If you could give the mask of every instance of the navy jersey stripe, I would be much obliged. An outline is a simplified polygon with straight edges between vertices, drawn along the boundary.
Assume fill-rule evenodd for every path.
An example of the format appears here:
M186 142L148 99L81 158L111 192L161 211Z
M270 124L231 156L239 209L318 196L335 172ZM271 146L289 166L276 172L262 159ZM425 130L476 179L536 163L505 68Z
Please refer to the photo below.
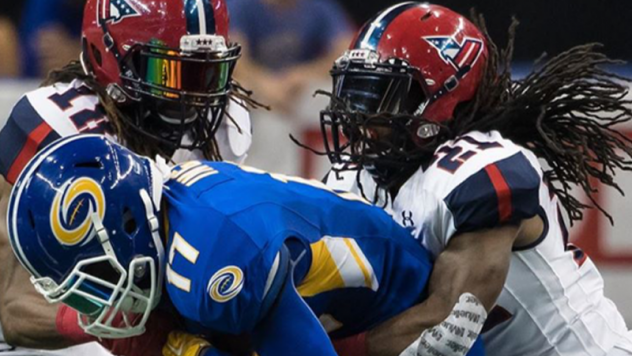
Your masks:
M487 173L484 169L469 177L450 193L444 200L448 208L453 215L454 225L457 231L462 232L466 232L491 227L497 224L499 215L498 204L495 190Z
M0 174L6 179L10 169L28 140L30 133L34 131L37 127L43 123L44 121L32 106L27 98L23 97L15 106L6 123L0 132Z
M510 157L489 165L468 178L450 193L444 200L453 217L456 230L460 232L465 232L494 227L503 222L517 222L535 216L539 210L539 194L540 176L521 152ZM509 190L504 197L499 197L497 182L495 187L493 179L498 177L490 177L489 166L493 166L496 171L502 175L503 180ZM505 203L503 209L511 209L507 211L502 211L499 202L511 198L510 204Z
M512 218L511 219L515 221L535 216L538 212L540 208L539 203L539 188L541 183L541 179L538 173L522 153L519 153L496 163L511 191Z
M409 2L393 6L393 7L377 15L368 22L362 30L354 47L356 49L369 49L376 50L381 39L388 26L395 18L407 10L420 4L416 2Z

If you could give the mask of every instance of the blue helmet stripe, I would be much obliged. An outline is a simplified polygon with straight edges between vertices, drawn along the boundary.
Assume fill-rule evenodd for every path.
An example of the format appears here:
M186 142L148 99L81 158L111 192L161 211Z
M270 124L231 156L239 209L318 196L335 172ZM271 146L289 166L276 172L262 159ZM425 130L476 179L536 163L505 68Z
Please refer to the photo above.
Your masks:
M214 11L210 0L185 0L185 14L187 22L187 32L194 35L199 34L213 34L216 32Z
M197 0L185 0L185 14L187 22L187 34L200 34L199 18L198 11Z
M405 3L397 4L379 14L368 22L363 29L354 47L356 49L367 49L376 50L381 39L388 26L395 18L410 8L420 5L418 2L407 2Z
M200 0L203 4L205 18L206 24L206 33L209 34L215 34L216 32L216 25L213 6L212 7L211 0Z

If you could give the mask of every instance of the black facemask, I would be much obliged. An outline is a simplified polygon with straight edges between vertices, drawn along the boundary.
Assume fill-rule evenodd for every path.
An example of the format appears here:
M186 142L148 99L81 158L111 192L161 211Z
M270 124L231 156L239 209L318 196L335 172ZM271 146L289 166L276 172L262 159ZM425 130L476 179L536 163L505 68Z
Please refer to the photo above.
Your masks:
M415 74L416 70L400 62L392 61L386 64L374 64L370 69L363 64L347 63L337 66L332 72L334 90L329 107L321 112L321 129L323 134L326 154L332 163L340 170L348 170L364 168L372 174L378 184L387 186L417 168L428 155L428 150L419 147L412 139L415 135L421 118L415 115L415 111L428 99ZM375 134L380 131L387 134Z

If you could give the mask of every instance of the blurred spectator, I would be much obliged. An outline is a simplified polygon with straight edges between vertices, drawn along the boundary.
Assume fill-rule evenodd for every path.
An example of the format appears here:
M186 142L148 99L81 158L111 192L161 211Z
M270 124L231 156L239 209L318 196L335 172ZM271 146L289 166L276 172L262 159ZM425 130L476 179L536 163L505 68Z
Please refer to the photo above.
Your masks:
M20 71L19 51L17 33L16 29L20 15L20 11L22 6L20 2L14 1L0 1L0 78L13 77L19 75Z
M243 45L243 56L237 67L235 77L247 87L255 90L261 100L273 106L273 109L288 112L294 99L302 93L302 89L315 80L326 78L334 60L343 53L349 44L352 29L344 11L335 0L233 0L227 2L230 8L232 39Z
M24 46L22 53L22 58L24 65L22 72L26 77L44 77L49 71L63 66L73 59L77 59L81 50L80 34L81 30L84 0L27 0L25 6L20 32L20 39Z

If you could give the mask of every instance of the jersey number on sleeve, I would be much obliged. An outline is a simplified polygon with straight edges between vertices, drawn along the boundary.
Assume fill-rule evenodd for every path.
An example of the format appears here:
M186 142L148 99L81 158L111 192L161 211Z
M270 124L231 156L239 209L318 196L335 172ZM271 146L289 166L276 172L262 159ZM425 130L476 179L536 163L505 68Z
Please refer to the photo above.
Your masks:
M468 150L463 153L463 147L457 145L453 146L445 146L438 150L433 159L433 163L437 161L437 166L442 169L451 173L455 173L461 165L481 151L482 151L492 148L498 148L503 146L499 143L495 142L481 142L467 136L466 136L458 140L467 142L475 146L475 150Z
M173 284L175 287L189 293L191 289L191 280L177 273L172 268L176 253L177 252L189 262L194 265L195 265L199 256L199 251L189 244L177 231L174 235L169 252L169 260L166 271L167 280L169 284Z
M103 133L104 131L102 124L107 121L106 117L102 111L98 110L95 104L92 109L86 108L70 116L69 117L79 132L84 133ZM73 107L73 101L81 97L95 95L87 87L83 86L77 88L72 88L62 94L56 93L47 98L54 103L63 111L65 111Z

